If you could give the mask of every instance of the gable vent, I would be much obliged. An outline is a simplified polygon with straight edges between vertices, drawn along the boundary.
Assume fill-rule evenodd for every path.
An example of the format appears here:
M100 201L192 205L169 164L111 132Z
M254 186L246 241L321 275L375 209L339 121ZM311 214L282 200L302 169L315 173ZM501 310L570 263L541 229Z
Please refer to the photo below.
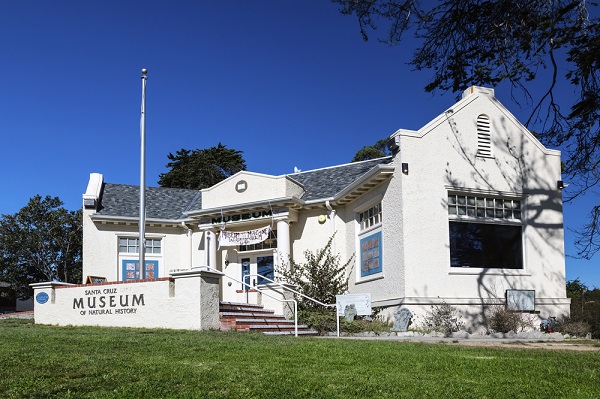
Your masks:
M478 141L477 156L492 157L491 136L491 131L490 120L488 116L483 114L478 116L477 121L477 135Z

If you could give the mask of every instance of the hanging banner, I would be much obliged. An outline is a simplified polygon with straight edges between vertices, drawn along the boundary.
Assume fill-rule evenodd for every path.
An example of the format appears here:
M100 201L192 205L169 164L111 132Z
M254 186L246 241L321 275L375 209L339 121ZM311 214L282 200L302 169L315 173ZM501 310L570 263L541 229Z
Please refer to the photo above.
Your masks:
M230 246L247 245L259 243L265 241L269 236L272 227L268 226L263 228L253 230L238 232L225 231L221 231L218 239L220 246Z

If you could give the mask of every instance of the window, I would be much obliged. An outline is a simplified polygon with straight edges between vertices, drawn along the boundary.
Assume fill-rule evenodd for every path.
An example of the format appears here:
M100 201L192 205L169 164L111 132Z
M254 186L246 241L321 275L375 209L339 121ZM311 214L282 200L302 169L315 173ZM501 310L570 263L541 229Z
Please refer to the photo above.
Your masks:
M382 213L381 202L365 211L361 212L359 215L360 230L363 231L381 223L382 219Z
M241 289L245 291L250 289L254 285L271 284L270 280L274 280L274 255L266 255L264 256L250 256L241 258L240 262L241 264L241 277L245 284L242 284ZM253 274L252 281L250 277Z
M381 229L382 223L382 203L378 203L365 210L358 213L359 232L358 236L360 273L360 277L368 277L382 273L382 253L382 233Z
M448 201L450 252L450 263L451 267L523 269L523 260L521 212L521 200L513 199L449 194Z
M277 237L276 230L271 229L269 233L269 237L264 241L254 244L244 245L240 245L238 250L241 252L260 250L269 249L277 249Z
M144 268L140 268L139 261L133 260L122 260L122 277L123 281L135 280L144 279L153 279L158 277L158 260L146 260Z
M512 219L521 220L521 201L516 199L491 198L487 197L466 195L456 195L452 194L448 196L448 214L453 215L473 217L484 218L507 219Z
M490 124L490 120L488 116L483 114L478 116L477 121L477 132L478 144L477 155L485 157L492 157L491 128Z
M360 251L361 273L361 277L363 277L383 272L382 271L381 252L381 231L377 232L360 239Z
M139 253L139 242L138 238L121 237L119 240L119 253ZM145 253L148 254L161 254L161 239L145 239L146 244Z
M263 278L264 277L274 281L274 258L271 254L271 256L258 256L256 261L257 267L257 274L259 275L258 279L257 284L261 285L262 284L269 284L272 282Z

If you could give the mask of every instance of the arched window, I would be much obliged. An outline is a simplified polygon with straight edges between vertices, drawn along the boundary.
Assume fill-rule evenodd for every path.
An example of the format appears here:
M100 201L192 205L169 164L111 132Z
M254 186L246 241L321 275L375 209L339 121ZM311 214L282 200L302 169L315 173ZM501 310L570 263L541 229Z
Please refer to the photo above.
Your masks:
M482 114L478 116L477 121L477 137L478 141L477 154L479 156L488 157L492 157L491 129L490 120L487 115Z

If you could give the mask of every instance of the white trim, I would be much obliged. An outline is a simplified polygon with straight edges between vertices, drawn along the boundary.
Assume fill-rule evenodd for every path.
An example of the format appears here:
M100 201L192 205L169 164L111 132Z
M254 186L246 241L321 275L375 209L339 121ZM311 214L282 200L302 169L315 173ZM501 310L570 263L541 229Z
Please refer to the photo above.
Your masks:
M491 275L514 276L533 276L530 272L525 271L525 267L522 269L515 269L493 268L460 267L450 267L451 270L448 273L448 275Z
M358 217L356 215L356 214L360 213L370 208L378 203L382 202L383 198L383 194L378 194L378 195L356 207L351 210L355 213L355 218L357 221Z
M445 185L445 189L448 191L447 194L462 195L475 194L494 197L499 197L507 199L522 199L529 195L525 192L513 192L499 191L483 189L460 187L455 186Z

